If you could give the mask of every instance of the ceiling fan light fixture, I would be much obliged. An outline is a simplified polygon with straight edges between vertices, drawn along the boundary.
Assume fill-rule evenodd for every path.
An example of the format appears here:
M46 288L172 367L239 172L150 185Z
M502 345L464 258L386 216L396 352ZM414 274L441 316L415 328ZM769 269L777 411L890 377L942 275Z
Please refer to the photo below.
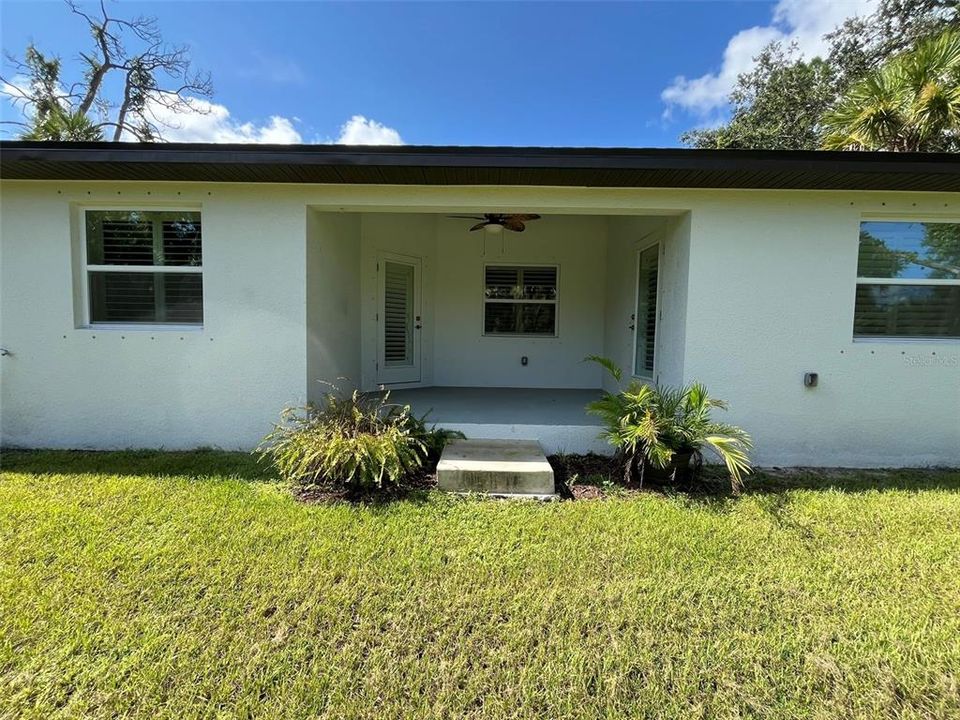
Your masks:
M514 232L524 232L527 222L540 219L541 215L528 213L505 214L501 213L485 213L481 216L473 215L449 215L450 219L481 220L468 228L470 232L483 230L491 234L501 234L504 229Z

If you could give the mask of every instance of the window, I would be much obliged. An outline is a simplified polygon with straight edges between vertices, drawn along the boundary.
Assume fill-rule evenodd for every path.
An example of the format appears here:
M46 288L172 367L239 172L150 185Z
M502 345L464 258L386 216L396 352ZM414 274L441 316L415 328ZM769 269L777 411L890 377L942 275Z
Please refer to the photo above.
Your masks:
M639 257L635 323L635 342L634 375L642 377L653 378L654 368L657 310L659 244L640 251Z
M488 335L516 335L557 336L558 270L556 266L515 266L487 265L485 269L484 333Z
M858 269L854 323L854 338L960 338L960 223L865 221L860 226Z
M105 211L91 210L85 212L85 248L89 322L93 324L148 324L201 325L203 320L201 219L198 212Z

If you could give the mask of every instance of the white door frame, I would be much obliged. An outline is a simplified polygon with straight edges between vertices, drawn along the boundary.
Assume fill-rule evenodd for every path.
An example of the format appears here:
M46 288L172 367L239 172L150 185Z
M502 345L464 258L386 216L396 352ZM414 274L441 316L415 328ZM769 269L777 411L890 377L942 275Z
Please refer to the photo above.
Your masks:
M412 383L420 383L422 376L422 258L418 257L383 251L378 251L376 255L377 273L376 344L377 344L376 383L384 385ZM413 267L413 306L411 335L412 341L411 363L389 366L385 358L384 311L385 303L385 266L387 262Z

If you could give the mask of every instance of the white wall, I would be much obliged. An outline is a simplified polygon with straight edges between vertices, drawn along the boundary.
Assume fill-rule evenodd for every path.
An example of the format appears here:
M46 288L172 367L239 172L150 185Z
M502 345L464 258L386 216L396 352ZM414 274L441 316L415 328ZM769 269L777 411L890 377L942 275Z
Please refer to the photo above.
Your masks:
M757 461L762 464L800 465L901 466L936 464L960 465L960 341L853 341L852 334L860 216L874 212L958 219L957 203L918 194L869 198L823 193L740 194L733 203L718 197L699 204L692 213L690 267L684 376L705 382L710 390L730 402L729 420L741 425L754 435ZM819 372L819 387L808 389L802 385L803 372Z
M4 446L125 448L134 447L188 448L209 445L231 448L254 446L285 403L304 402L306 378L305 315L305 214L303 204L275 187L211 188L157 184L31 183L4 183L0 208L0 344L14 354L0 360L0 424ZM148 207L152 205L201 207L203 227L204 323L202 331L78 329L75 319L71 249L71 208L78 205Z
M360 215L346 213L322 213L311 209L307 211L307 261L306 272L307 294L307 385L308 399L317 404L330 389L329 382L346 392L361 384L361 297L360 274L361 252Z
M529 223L525 232L493 236L480 232L469 232L470 222L433 213L361 213L360 218L362 246L363 388L376 388L377 302L376 258L380 251L418 257L422 259L422 385L457 386L599 388L600 374L596 367L581 362L586 355L602 352L606 241L606 219L580 216L552 217ZM558 264L561 296L558 311L559 332L556 338L534 338L484 337L483 332L483 266L487 262ZM520 364L523 355L529 357L527 367Z
M680 385L684 383L685 360L687 341L687 327L690 250L690 214L668 219L664 229L664 245L661 257L659 299L660 314L657 330L656 369L657 382L666 385Z
M469 221L441 218L438 223L436 302L436 345L433 383L442 386L477 386L554 388L599 388L600 368L582 361L585 356L602 352L604 315L607 232L605 218L581 216L551 216L529 223L523 234L507 232L497 235L468 231ZM553 264L559 265L558 337L545 338L483 336L484 263ZM528 366L521 365L521 356L528 356Z
M362 328L376 311L375 270L370 261L376 247L424 254L424 289L436 316L425 316L424 381L442 385L518 384L533 387L598 387L601 371L578 361L613 342L604 328L619 318L602 286L614 264L607 263L606 215L687 214L670 226L663 266L688 269L686 286L663 305L686 306L685 322L662 320L658 367L662 382L701 380L732 407L727 417L755 435L757 461L767 464L865 465L960 464L960 341L853 342L852 331L859 218L880 215L960 220L960 199L951 194L872 192L653 190L646 189L229 185L4 181L0 212L0 344L15 354L0 360L0 422L4 445L119 447L251 446L265 431L282 405L305 400L309 377L323 373L325 362L306 338L324 312L307 302L322 296L324 285L306 287L307 266L329 270L307 245L307 210L359 213ZM89 330L76 327L71 254L71 203L201 206L204 220L205 325L199 332ZM561 337L556 340L482 338L480 298L484 252L491 258L522 262L558 261L561 266ZM534 210L546 216L521 236L513 236L502 256L444 215L480 209ZM375 332L361 331L362 382L371 382L369 358L375 358ZM341 347L331 365L351 367L357 355ZM820 373L820 387L806 390L800 381L807 370ZM345 281L327 297L348 297L351 284ZM349 307L332 325L346 329ZM530 356L530 366L518 374L522 354ZM671 345L678 360L666 365ZM573 266L576 287L566 287Z

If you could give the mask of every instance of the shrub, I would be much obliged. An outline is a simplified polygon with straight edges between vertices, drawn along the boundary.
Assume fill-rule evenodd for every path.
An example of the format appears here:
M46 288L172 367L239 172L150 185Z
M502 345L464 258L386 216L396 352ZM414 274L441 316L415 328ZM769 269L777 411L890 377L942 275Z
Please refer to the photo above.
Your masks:
M256 452L271 461L283 478L303 485L330 490L363 491L401 487L416 478L429 462L438 458L448 438L457 433L427 427L425 417L418 418L412 415L410 407L389 403L389 393L361 393L356 390L347 396L332 386L321 407L286 408L281 415L281 421L262 441Z
M641 484L648 469L672 470L671 476L675 478L678 467L674 463L676 456L690 456L692 472L698 472L702 464L702 450L709 447L726 465L734 493L741 491L743 477L751 472L748 452L752 445L749 435L737 426L713 421L711 415L713 409L726 409L726 402L710 397L704 385L696 383L678 388L650 386L633 380L626 389L616 394L605 393L601 399L588 404L587 410L601 419L604 425L603 435L617 450L622 460L625 479L639 478ZM622 376L621 369L608 359L591 355L586 359L600 364L620 383Z

